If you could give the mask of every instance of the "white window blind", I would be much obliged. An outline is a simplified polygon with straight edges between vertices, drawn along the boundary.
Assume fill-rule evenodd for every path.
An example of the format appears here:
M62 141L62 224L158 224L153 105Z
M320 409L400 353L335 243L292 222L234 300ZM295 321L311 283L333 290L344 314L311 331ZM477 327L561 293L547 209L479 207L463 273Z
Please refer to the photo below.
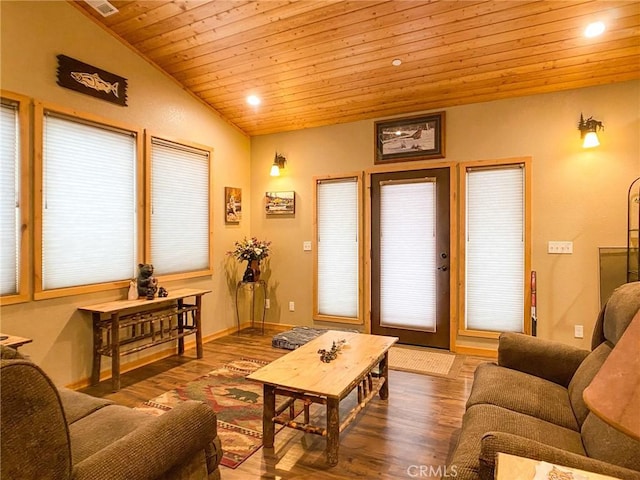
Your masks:
M2 102L0 113L0 295L9 295L18 293L20 277L19 279L20 239L19 235L20 229L19 180L20 176L19 165L20 165L18 111L16 104L6 104Z
M47 113L44 120L43 157L42 251L42 290L116 281L132 278L135 274L137 254L136 249L136 139L133 133L109 128Z
M468 169L466 175L467 190L466 195L466 329L503 332L507 331L522 332L524 313L524 240L525 236L524 207L524 168L520 165Z
M354 318L358 318L359 292L359 206L358 183L356 177L341 180L321 181L317 184L317 283L318 313L322 315Z
M167 274L205 270L209 269L209 230L209 172L210 164L208 151L190 147L152 137L151 160L151 258L156 274Z
M383 183L380 189L380 324L384 326L434 332L436 328L436 188L435 179L425 179Z

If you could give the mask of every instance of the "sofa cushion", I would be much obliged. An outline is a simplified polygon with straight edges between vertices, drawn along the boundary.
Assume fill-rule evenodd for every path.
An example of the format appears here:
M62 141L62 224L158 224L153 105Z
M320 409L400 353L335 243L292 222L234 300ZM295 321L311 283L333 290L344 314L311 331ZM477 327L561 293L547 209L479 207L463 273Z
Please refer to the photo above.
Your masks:
M494 405L484 404L470 406L463 417L463 424L456 450L449 464L456 467L458 480L475 479L479 477L481 446L481 441L484 433L496 431L513 434L581 455L585 455L580 433L528 415L523 414Z
M581 427L589 412L583 398L583 391L591 382L612 350L608 341L599 345L596 349L591 352L578 368L568 387L570 401L575 417Z
M88 395L65 388L58 388L58 390L65 413L67 424L70 425L75 422L108 405L113 404L110 400L93 397Z
M640 441L634 439L615 429L600 419L592 413L589 413L581 428L584 447L588 456L600 460L634 470L640 471Z
M108 405L69 425L72 449L72 456L74 465L87 458L145 424L153 421L155 417L118 405Z
M572 410L567 389L553 382L518 371L499 366L493 363L485 363L478 366L475 372L471 394L467 402L467 408L481 404L490 404L535 417L554 424L577 431L580 429Z

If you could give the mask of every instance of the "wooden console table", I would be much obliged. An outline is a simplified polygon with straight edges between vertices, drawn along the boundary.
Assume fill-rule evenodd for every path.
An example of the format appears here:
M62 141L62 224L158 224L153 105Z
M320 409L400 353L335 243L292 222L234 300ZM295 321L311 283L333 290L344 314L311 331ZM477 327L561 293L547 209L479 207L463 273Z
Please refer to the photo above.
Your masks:
M0 333L0 345L2 345L13 348L17 350L21 346L28 343L32 343L32 339L23 337L16 336L5 334Z
M158 297L153 299L121 300L79 307L79 310L91 312L93 323L93 362L91 380L91 385L97 385L100 380L101 356L109 356L112 360L112 387L115 392L120 389L120 357L129 354L174 340L178 340L178 354L184 354L184 336L196 334L196 342L197 358L203 358L201 320L201 306L202 296L212 290L186 289L188 288L173 290L167 297ZM195 304L185 304L184 298L195 297Z

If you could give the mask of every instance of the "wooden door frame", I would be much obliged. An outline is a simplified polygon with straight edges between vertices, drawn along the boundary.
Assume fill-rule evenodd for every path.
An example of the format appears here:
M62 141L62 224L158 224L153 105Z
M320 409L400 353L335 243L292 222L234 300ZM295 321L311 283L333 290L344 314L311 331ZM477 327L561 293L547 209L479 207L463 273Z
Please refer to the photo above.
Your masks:
M365 312L364 325L365 333L371 333L372 324L371 311L372 300L371 295L371 267L372 263L371 252L372 239L371 234L372 223L371 178L374 174L436 169L441 168L449 168L450 180L450 242L449 251L450 262L449 266L450 276L449 284L450 290L450 351L456 352L456 333L458 329L458 242L456 241L458 233L458 222L457 218L458 208L457 193L458 175L457 162L443 162L426 161L422 162L401 163L370 168L365 171L365 218L365 256L364 272Z

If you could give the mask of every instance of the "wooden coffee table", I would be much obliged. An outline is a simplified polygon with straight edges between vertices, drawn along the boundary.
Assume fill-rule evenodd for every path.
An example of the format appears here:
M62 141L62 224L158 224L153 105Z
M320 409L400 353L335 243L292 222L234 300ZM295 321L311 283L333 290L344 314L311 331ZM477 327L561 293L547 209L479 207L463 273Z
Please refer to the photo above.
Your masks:
M388 378L388 350L399 338L330 330L315 339L249 375L247 379L262 383L264 389L263 438L264 448L273 448L276 424L327 437L327 462L331 465L337 465L339 450L339 434L354 420L356 416L378 392L383 400L388 398L389 389ZM309 406L314 403L326 405L326 427L310 425ZM339 402L357 388L358 404L340 421ZM322 363L318 349L331 350L333 341L347 341L336 358L329 363ZM295 400L302 400L304 418L301 422L294 420L292 413ZM275 403L276 394L288 398L276 412ZM289 418L285 419L281 414L289 408Z

